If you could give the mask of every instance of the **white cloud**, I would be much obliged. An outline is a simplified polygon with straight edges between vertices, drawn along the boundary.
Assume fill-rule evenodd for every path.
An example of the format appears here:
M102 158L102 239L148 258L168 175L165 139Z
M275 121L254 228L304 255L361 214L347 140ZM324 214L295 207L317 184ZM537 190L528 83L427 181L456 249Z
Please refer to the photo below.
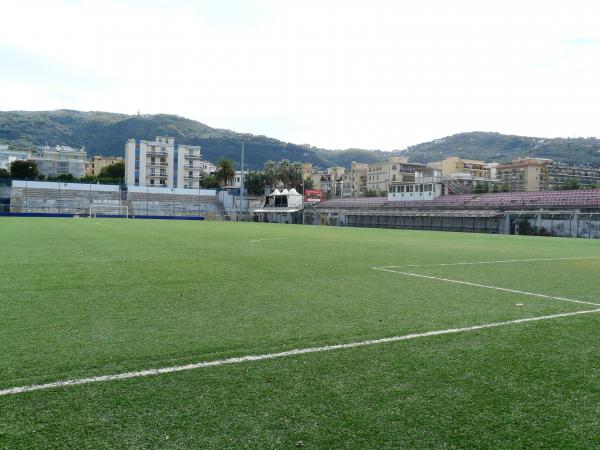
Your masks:
M334 148L357 147L393 149L461 131L486 130L544 136L595 135L600 92L597 87L600 71L597 55L600 48L600 7L592 1L551 2L529 1L423 1L419 2L315 0L302 1L266 0L117 2L113 0L48 1L3 1L3 25L0 29L0 45L42 58L58 72L67 74L64 87L42 79L6 79L0 70L0 109L45 109L61 107L126 112L174 112L215 126L264 134L290 141ZM86 82L73 83L74 77L84 77Z

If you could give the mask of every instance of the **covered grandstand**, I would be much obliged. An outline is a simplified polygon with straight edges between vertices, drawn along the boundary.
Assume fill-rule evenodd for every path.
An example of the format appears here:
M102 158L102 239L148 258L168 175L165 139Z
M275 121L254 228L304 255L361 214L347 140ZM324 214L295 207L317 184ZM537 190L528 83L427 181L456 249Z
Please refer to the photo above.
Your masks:
M600 190L577 190L567 191L495 193L444 196L428 201L390 201L386 198L350 198L329 200L318 205L315 209L315 214L309 215L309 220L313 223L323 223L332 225L431 230L477 232L508 234L524 234L600 238Z

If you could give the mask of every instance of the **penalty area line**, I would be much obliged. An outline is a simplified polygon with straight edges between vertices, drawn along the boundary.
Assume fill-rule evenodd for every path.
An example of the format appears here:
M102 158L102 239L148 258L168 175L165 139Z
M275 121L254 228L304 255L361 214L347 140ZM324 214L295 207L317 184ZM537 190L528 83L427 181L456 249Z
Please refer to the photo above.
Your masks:
M281 352L253 355L201 362L192 364L136 371L107 375L58 381L49 383L16 387L0 390L0 396L14 395L34 391L68 387L93 383L105 382L172 373L199 369L209 367L274 359L307 354L325 352L384 344L434 336L462 333L511 325L555 319L574 316L598 313L600 309L593 309L549 315L476 325L472 326L431 331L377 339L359 341L347 343L297 349Z
M518 290L470 282L426 275L393 270L383 267L374 267L371 269L392 273L408 276L446 282L465 285L482 288L495 290L512 293L537 297L557 300L574 303L590 305L596 306L600 306L600 303L595 303L581 300L571 299L563 297L553 296L549 295Z
M449 263L420 264L399 265L381 266L380 269L387 268L419 267L430 267L453 266L471 265L490 264L503 264L508 263L531 262L556 261L583 260L596 259L600 259L600 256L590 256L588 257L569 257L547 258L521 259L486 261L463 262Z

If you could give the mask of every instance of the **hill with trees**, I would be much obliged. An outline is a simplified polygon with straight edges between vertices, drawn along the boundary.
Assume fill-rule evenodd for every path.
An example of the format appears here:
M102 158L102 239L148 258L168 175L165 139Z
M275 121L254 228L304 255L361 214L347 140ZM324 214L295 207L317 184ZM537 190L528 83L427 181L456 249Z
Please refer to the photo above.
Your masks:
M216 163L221 159L231 159L239 165L241 141L242 137L246 140L245 165L251 169L261 169L268 160L283 160L309 162L321 167L341 165L348 167L353 159L364 162L377 162L387 158L388 152L355 149L334 151L284 142L264 136L238 133L229 130L212 128L199 122L178 116L165 114L151 115L130 115L102 112L84 112L68 110L34 112L20 111L0 112L0 143L8 143L18 147L27 147L40 145L57 145L62 144L74 147L85 147L89 155L123 155L125 142L130 138L151 140L158 135L167 135L175 137L176 142L193 145L202 145L204 158Z
M515 158L528 156L551 159L562 162L582 165L587 164L600 167L600 138L545 138L527 137L488 132L469 132L461 133L409 147L405 151L393 153L408 157L412 161L425 163L442 159L448 156L458 156L468 159L476 159L488 162L508 162Z
M319 167L340 166L349 167L352 161L372 163L384 160L390 153L377 150L349 149L345 150L330 150L304 145L298 145L259 135L242 134L230 130L213 128L202 123L174 115L131 115L103 112L85 112L70 110L50 111L16 111L0 112L0 143L7 143L17 147L64 144L74 147L85 146L89 155L123 155L126 140L132 137L149 140L160 134L172 136L180 143L202 146L204 158L216 163L221 159L230 159L239 166L241 138L246 140L245 164L248 169L262 169L266 162L283 160L309 162ZM406 156L413 162L429 162L452 156L489 161L506 162L515 158L527 156L549 158L566 163L600 165L600 138L543 138L516 136L487 132L470 132L457 134L395 151L392 154Z

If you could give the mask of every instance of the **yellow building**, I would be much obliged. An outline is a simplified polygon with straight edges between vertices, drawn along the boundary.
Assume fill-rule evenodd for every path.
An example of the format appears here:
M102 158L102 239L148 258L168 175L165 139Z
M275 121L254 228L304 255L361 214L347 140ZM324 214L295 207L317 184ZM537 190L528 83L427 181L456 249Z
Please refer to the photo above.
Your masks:
M367 187L367 176L368 172L369 164L363 163L358 163L353 160L351 167L350 176L350 180L352 196L356 197L362 195L366 192Z
M103 168L110 166L116 163L123 162L123 158L114 156L110 157L94 156L90 162L91 164L89 170L86 163L86 174L88 174L88 169L90 175L98 176Z
M465 178L478 179L490 179L490 170L484 161L463 159L459 157L449 157L442 160L440 165L436 167L435 163L429 166L433 168L440 168L443 176L448 176L458 174L464 174Z
M549 189L549 169L553 162L551 159L531 158L523 158L514 160L508 164L499 164L496 168L497 179L501 186L517 192L545 191Z
M368 164L366 184L367 191L375 191L387 193L389 183L400 181L414 181L415 171L422 170L428 166L416 163L409 163L407 157L389 157L386 162L372 164Z

